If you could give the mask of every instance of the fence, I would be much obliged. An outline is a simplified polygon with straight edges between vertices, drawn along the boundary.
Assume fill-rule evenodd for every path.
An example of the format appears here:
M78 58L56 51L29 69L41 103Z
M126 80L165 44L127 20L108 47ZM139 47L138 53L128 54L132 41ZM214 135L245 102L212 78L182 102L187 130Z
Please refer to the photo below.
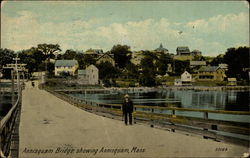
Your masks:
M22 99L21 90L21 89L25 87L18 85L16 85L20 87L20 89L18 88L12 88L12 93L17 93L14 91L18 91L17 98L17 99L8 112L0 121L0 157L3 158L10 156L14 158L14 157L18 157L19 136L18 132L19 124L18 124L20 117L21 97Z
M184 131L188 133L200 135L207 139L212 139L216 141L220 141L227 142L244 146L249 146L249 126L249 122L220 120L213 118L215 114L223 114L224 116L229 115L227 116L235 115L249 117L250 112L236 111L213 110L197 109L179 108L173 107L169 107L149 106L135 105L134 108L135 113L133 114L135 123L143 123L148 124L152 127L156 127L165 129L174 132L177 130ZM74 97L65 94L61 92L55 92L51 90L48 90L49 92L62 99L80 108L85 110L96 114L114 119L122 120L121 104L104 104L93 102L87 101ZM195 113L199 113L200 117L195 117ZM188 116L183 115L183 111L184 112L190 115Z

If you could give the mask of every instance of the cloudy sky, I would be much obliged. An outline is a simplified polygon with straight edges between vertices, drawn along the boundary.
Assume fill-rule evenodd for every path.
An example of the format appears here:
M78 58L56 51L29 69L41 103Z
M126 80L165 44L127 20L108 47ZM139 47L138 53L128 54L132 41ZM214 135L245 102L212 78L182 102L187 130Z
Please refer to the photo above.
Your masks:
M125 44L131 46L131 50L152 50L157 48L161 43L172 53L176 53L176 46L189 46L190 50L198 49L202 51L204 55L215 55L225 52L228 47L249 46L249 4L245 1L198 1L194 2L190 1L183 1L179 2L169 1L124 1L120 2L86 1L49 1L40 2L24 1L14 1L1 3L1 48L8 48L16 51L29 48L41 43L58 43L64 51L68 49L82 50L84 51L89 48L100 48L106 51L111 49L114 44Z

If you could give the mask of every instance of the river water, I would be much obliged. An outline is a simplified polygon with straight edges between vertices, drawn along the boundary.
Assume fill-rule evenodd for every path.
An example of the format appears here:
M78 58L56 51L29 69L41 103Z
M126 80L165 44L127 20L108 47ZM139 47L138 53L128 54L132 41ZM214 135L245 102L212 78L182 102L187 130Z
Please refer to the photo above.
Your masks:
M163 90L165 91L145 92L137 92L129 93L131 99L135 105L157 106L170 107L197 109L219 110L236 111L249 111L249 92L225 91L206 91L184 90ZM107 94L86 94L74 93L69 95L88 101L99 103L110 104L121 104L123 101L123 97L125 93L116 93L112 92ZM249 122L250 116L246 115L218 114L220 113L209 113L209 118L211 119L230 121L245 122ZM176 111L176 115L188 116L202 118L205 116L202 112L182 111ZM168 110L155 110L154 113L160 113L171 114L172 111ZM137 108L137 110L146 112L150 112L150 109L141 109Z
M201 109L218 110L241 111L249 111L249 92L225 91L206 91L184 90L166 90L162 91L150 92L142 93L144 92L139 92L129 93L130 97L135 104L140 105L144 105L172 107L186 108ZM120 93L100 94L80 94L76 93L70 95L89 101L101 103L114 104L119 104L123 102L123 98L124 94Z
M12 99L11 94L5 94L7 95L3 94L0 94L0 118L5 116L11 108L12 106ZM17 97L15 94L14 99L15 102L17 98Z
M3 92L5 93L0 93L0 119L6 115L11 108L12 106L12 96L10 95L13 95L9 92ZM11 87L11 83L0 83L0 91L1 89L2 88L9 88ZM15 93L13 100L14 101L16 101L17 97L17 96Z

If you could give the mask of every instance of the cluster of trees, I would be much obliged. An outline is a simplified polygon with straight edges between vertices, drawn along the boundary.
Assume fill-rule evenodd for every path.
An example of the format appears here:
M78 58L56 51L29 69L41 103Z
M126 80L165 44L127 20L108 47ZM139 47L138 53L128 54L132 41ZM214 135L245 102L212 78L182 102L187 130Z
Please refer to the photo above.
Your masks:
M0 49L0 67L1 67L9 63L13 63L13 59L12 58L17 56L17 53L22 63L27 64L26 67L27 68L29 73L31 74L32 72L39 71L43 71L48 70L49 74L52 74L54 67L54 65L51 61L50 63L50 59L55 59L55 57L54 53L58 51L61 51L60 46L57 44L40 44L36 46L38 47L33 47L29 49L18 51L16 54L14 51L7 49Z
M221 63L225 63L228 64L228 70L226 73L227 77L234 77L238 79L236 80L242 80L249 81L249 77L247 69L249 69L250 67L249 63L250 59L249 54L250 52L249 47L241 47L237 48L228 48L224 55L219 55L215 58L213 60L211 63L211 65L217 65Z
M17 52L19 57L23 63L27 64L26 68L28 69L29 73L37 71L43 71L48 70L49 74L53 76L54 64L51 59L55 60L64 59L74 59L78 61L80 69L84 69L88 65L93 64L97 66L99 70L99 75L102 80L110 86L117 78L129 79L133 79L139 82L143 86L154 86L158 84L156 78L157 75L165 75L167 71L168 64L174 65L174 73L169 75L179 75L185 71L185 70L190 71L189 66L189 61L184 61L174 60L170 55L162 52L142 51L144 57L141 61L141 65L135 65L131 63L132 53L129 46L125 45L114 45L108 53L113 54L116 65L114 67L111 63L107 62L96 64L96 58L91 55L85 54L81 51L69 49L64 52L66 53L55 55L55 53L61 51L59 44L40 44L35 47ZM249 76L247 71L245 71L249 66L249 47L241 47L237 48L230 48L226 51L225 55L219 55L211 61L210 65L217 65L220 63L224 63L228 64L228 68L227 75L229 77L238 77L236 78L249 81ZM0 68L8 63L12 63L13 62L12 58L16 56L15 52L11 50L7 49L0 49Z
M138 81L142 86L154 86L157 84L156 80L156 76L159 75L165 75L167 71L168 65L169 63L173 65L173 60L170 56L169 54L166 54L162 52L157 52L157 53L149 51L142 51L142 55L145 57L141 60L141 65L136 65L131 62L132 54L131 50L130 52L130 47L126 45L116 45L111 49L110 53L114 55L114 58L116 65L115 67L108 63L102 63L96 66L99 68L100 74L100 78L106 80L111 80L115 78L132 79L130 80L134 79ZM180 61L176 63L178 69L177 73L179 73L187 66Z
M12 63L13 59L15 56L15 55L14 51L13 51L9 49L4 48L6 49L4 49L0 48L0 69L5 65L11 63Z

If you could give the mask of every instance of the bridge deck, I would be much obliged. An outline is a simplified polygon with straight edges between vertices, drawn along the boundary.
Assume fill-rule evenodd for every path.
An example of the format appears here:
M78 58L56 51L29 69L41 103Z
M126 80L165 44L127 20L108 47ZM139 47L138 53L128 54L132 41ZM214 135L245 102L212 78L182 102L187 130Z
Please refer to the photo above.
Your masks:
M85 111L73 106L68 103L57 98L51 94L36 87L33 89L28 81L26 88L23 93L20 128L20 136L19 157L22 158L34 157L38 158L45 157L115 157L176 157L182 156L189 157L230 157L234 156L238 157L248 150L246 147L222 143L211 140L203 139L199 137L189 136L176 132L175 133L138 124L130 126L125 126L123 122L102 117ZM124 149L122 153L117 153L115 154L110 151L104 152L100 152L102 148L111 149ZM58 148L62 149L66 149L65 152L71 149L76 149L71 153L62 153L63 151L56 153ZM98 150L97 154L91 153L83 153L88 149ZM140 150L140 152L130 152L135 147L146 150ZM39 150L44 153L38 154ZM129 153L125 150L129 148ZM225 151L220 151L224 149Z

